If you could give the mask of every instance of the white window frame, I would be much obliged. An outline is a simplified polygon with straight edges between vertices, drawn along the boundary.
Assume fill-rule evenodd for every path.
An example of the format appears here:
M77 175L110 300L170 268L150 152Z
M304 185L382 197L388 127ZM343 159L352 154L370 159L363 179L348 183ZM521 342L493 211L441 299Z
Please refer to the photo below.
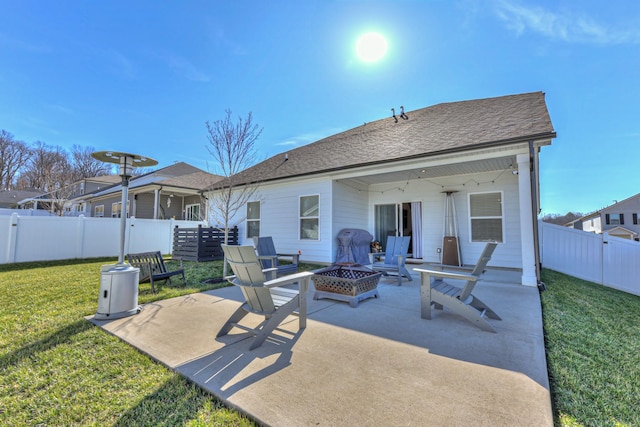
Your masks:
M185 220L198 221L200 220L200 205L199 203L195 203L193 204L189 204L185 206ZM193 210L194 206L195 207L199 208L197 209L198 211L197 218L194 219Z
M320 194L312 194L308 195L299 196L298 211L299 221L298 219L299 231L299 240L315 240L320 241ZM309 198L312 197L317 197L317 215L303 215L301 211L302 207L302 200L305 198ZM317 220L317 238L307 237L303 237L303 229L302 225L305 220Z
M249 239L260 236L261 222L261 201L251 201L246 203L246 238ZM249 218L249 210L250 204L257 204L258 208L258 214L257 218ZM257 236L249 235L250 228L248 223L257 223L258 231Z
M119 218L121 217L122 207L122 202L120 201L118 202L112 203L111 217L114 218ZM130 213L130 204L128 199L127 201L127 217L129 217Z
M499 219L501 223L501 240L495 239L498 243L505 243L505 226L504 191L487 191L485 192L480 192L468 193L469 221L469 242L485 242L488 240L474 240L473 226L474 220L494 220ZM483 194L500 194L500 215L472 216L472 196L480 195Z
M97 205L95 206L94 207L94 217L104 217L104 205Z

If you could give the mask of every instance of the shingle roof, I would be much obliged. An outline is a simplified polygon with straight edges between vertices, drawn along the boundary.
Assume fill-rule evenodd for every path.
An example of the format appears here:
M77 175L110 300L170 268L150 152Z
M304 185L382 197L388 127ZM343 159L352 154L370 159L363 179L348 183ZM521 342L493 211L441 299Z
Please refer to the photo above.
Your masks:
M272 157L234 176L237 184L269 181L285 178L344 169L373 164L379 164L417 157L425 157L448 152L462 151L492 145L500 145L526 141L533 138L553 138L555 135L542 91L522 94L466 101L438 104L433 106L406 112L407 120L401 118L397 110L397 121L392 117L377 120L287 152L288 161L283 153Z
M181 176L163 180L156 183L165 186L171 186L175 187L202 190L209 188L216 182L225 178L221 176L208 173L203 171L197 172Z

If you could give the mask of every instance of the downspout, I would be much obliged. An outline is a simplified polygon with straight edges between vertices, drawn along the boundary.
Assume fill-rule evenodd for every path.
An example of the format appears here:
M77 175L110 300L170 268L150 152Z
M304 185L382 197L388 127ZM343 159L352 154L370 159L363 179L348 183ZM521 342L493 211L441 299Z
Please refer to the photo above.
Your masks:
M538 221L539 209L538 186L538 164L539 162L538 153L534 146L533 140L529 140L530 174L531 200L533 234L533 236L535 266L536 278L538 287L541 291L545 289L545 285L541 281L540 257L539 248Z

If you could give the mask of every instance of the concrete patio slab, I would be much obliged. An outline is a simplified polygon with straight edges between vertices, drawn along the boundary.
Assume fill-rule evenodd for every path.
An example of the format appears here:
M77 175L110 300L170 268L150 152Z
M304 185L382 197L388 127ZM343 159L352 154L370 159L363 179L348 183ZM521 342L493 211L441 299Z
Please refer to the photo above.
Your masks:
M215 334L243 299L238 288L231 287L146 304L140 314L118 320L93 322L200 385L226 402L267 425L282 426L424 425L445 426L471 425L482 426L553 426L543 337L540 301L537 288L519 286L519 273L507 270L488 270L474 293L493 308L504 320L492 322L498 333L484 332L466 320L445 311L434 311L432 320L420 319L419 277L398 287L394 278L382 278L378 287L380 297L367 299L353 309L348 303L329 300L312 300L313 288L309 295L309 315L306 329L298 331L298 318L291 315L259 349L248 351L251 335L237 329L217 340ZM246 317L259 324L260 317Z

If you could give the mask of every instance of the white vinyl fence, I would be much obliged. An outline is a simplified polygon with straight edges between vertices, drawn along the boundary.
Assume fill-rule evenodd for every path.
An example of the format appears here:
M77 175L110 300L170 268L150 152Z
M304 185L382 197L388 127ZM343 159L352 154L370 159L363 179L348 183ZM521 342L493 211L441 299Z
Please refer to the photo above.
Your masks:
M556 225L539 221L539 227L541 262L543 267L640 296L640 242L610 236L606 233L597 234Z
M0 216L0 264L20 262L118 256L120 248L120 218L66 217L22 216L15 213L9 216ZM200 221L160 220L128 218L126 224L125 253L160 251L164 254L172 253L173 227L192 228L204 223Z

